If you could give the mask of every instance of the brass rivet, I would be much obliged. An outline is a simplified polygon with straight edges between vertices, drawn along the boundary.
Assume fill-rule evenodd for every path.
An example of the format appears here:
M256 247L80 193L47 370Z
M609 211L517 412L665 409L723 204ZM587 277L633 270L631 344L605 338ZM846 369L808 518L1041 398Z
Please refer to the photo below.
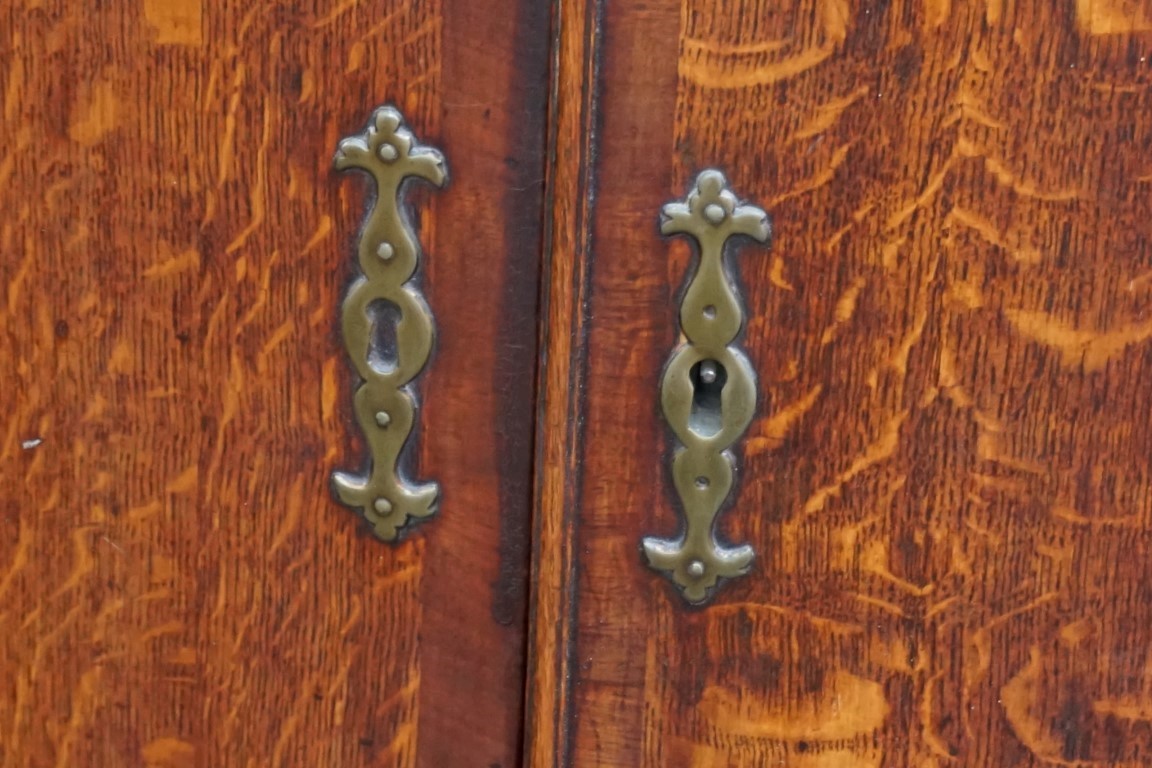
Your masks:
M386 499L381 497L376 499L373 504L373 507L377 513L383 515L392 511L392 504Z
M693 560L688 564L686 569L689 575L695 578L698 578L704 575L705 571L705 566L700 560Z
M714 203L706 206L703 212L708 221L715 225L721 223L726 217L726 212L722 206Z
M385 411L380 411L375 414L375 420L378 426L382 428L388 426L391 420L390 415Z
M398 157L398 152L395 146L387 143L382 143L378 150L378 154L381 159L386 162L394 162Z
M395 251L392 245L387 242L382 242L378 247L376 252L378 257L383 260L387 261L394 257Z

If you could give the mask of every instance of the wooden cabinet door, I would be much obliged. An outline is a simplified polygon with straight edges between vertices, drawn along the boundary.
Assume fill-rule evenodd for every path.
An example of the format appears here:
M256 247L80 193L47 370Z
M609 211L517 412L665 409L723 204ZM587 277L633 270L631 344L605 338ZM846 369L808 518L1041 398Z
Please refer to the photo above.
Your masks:
M686 767L1145 766L1152 761L1152 359L1152 6L1121 0L1028 0L865 2L850 0L655 0L641 4L590 2L560 24L555 197L539 541L530 717L532 766ZM662 239L656 221L662 203L683 198L701 168L721 168L739 195L767 209L776 228L770 250L747 244L733 256L749 318L740 343L759 377L757 415L740 444L736 489L716 533L723 542L751 544L757 555L749 573L723 584L709 603L693 608L639 554L642 536L676 534L680 506L666 466L674 445L657 400L663 365L680 340L676 306L694 257L684 239Z
M0 766L205 766L515 766L520 764L533 391L549 11L536 2L481 0L306 2L165 0L101 3L0 1L0 635ZM362 132L375 106L395 104L420 140L445 152L450 180L443 191L415 183L407 197L425 253L421 281L438 327L437 349L417 384L423 410L411 459L417 475L441 484L440 511L400 546L377 541L328 491L330 472L359 466L367 457L351 412L355 377L339 332L340 301L355 272L356 237L372 188L364 176L338 176L331 165L339 138Z

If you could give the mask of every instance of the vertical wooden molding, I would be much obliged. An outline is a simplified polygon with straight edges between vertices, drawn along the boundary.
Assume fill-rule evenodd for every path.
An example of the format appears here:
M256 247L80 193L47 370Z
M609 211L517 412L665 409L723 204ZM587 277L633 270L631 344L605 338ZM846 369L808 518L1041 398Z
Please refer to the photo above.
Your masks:
M525 759L528 766L560 768L569 764L572 739L570 724L573 637L576 618L575 514L579 506L581 474L578 462L586 369L586 301L589 291L597 112L600 1L573 4L555 0L552 5L553 51L549 116L549 163L546 173L546 203L550 217L545 237L541 306L541 363L538 374L537 462L529 627L529 668L526 683Z

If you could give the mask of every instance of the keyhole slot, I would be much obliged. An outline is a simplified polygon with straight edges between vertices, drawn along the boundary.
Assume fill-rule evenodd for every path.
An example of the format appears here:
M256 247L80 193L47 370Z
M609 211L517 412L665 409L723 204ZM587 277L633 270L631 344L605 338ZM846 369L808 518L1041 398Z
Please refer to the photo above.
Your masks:
M702 360L694 365L689 372L693 388L693 396L688 426L692 432L702 437L711 437L721 431L723 425L722 402L722 392L727 379L727 372L721 364L714 360Z
M382 299L377 299L369 303L366 309L370 325L368 344L368 363L373 370L382 375L389 374L396 370L398 363L397 326L403 316L400 308L392 302Z

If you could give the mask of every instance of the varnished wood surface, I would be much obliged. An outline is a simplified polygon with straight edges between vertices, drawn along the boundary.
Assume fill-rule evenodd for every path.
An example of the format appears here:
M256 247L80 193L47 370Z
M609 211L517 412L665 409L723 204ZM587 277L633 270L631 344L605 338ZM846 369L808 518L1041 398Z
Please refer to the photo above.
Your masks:
M555 317L587 328L586 349L555 332L548 346L587 371L580 391L558 374L545 378L549 429L569 407L582 425L566 453L549 433L550 455L580 469L575 489L543 485L539 571L565 590L542 591L536 602L537 680L549 716L532 720L543 745L532 765L625 767L1142 766L1152 764L1152 405L1152 7L1122 0L864 3L835 0L655 1L601 6L601 37L590 42L579 27L562 27L559 93L571 96L594 70L595 166L584 178L576 170L577 118L559 119L554 212L594 200L588 231L552 239L554 266L590 276L588 292ZM735 258L751 317L744 345L760 377L760 414L744 445L736 503L724 518L722 538L753 544L759 555L750 575L725 585L712 605L689 611L668 583L641 563L639 540L678 525L666 465L669 443L656 400L661 367L677 340L675 302L691 259L687 246L658 237L656 212L706 166L724 168L737 192L769 209L776 227L772 250L744 247ZM567 610L573 618L570 643L547 639ZM553 302L570 278L552 274Z
M528 2L203 2L183 0L102 3L0 1L0 407L0 767L22 766L517 766L520 760L532 412L522 406L532 393L547 63L547 9ZM398 547L375 541L329 496L327 475L364 459L350 416L352 374L337 333L339 299L353 271L353 245L369 188L362 177L338 178L329 166L338 138L361 130L372 109L383 101L398 105L419 137L447 153L451 181L446 191L412 190L426 255L425 290L439 326L439 346L420 384L424 406L417 466L444 489L441 513Z

